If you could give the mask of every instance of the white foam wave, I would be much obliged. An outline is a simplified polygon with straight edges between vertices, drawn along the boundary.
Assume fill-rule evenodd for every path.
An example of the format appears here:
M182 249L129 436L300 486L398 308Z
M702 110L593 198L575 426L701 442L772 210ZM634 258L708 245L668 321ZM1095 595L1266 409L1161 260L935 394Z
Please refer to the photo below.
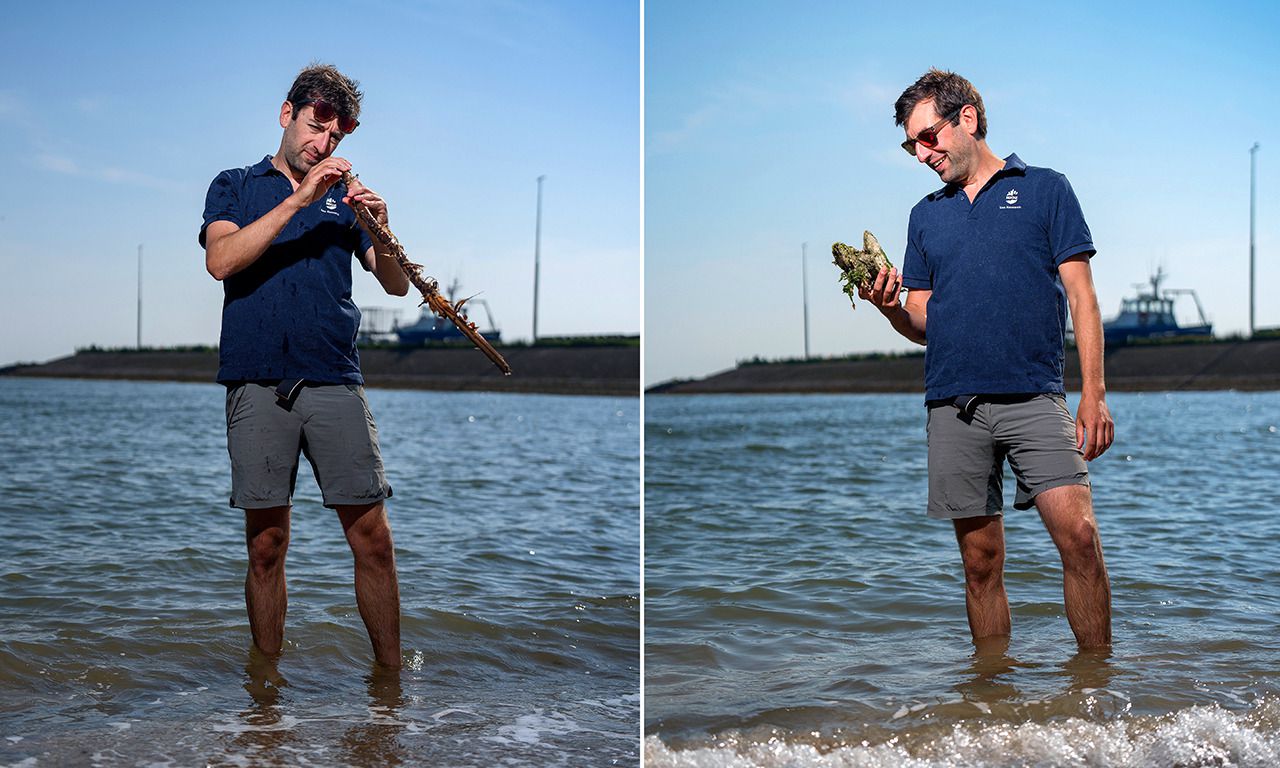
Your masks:
M653 735L645 740L645 768L932 768L976 768L1086 766L1093 768L1146 768L1150 766L1218 766L1236 768L1271 768L1280 764L1280 700L1268 700L1246 713L1233 713L1217 706L1193 707L1160 717L1144 717L1098 723L1075 718L1053 723L983 724L971 720L954 725L950 731L921 741L906 733L880 744L832 745L773 736L764 741L749 741L733 737L720 739L715 746L674 749Z

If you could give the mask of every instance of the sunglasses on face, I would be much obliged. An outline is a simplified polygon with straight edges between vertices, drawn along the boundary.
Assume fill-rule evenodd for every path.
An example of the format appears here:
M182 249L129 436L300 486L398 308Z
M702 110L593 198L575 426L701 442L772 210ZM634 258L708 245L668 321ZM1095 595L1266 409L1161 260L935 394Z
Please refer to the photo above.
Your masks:
M905 140L901 145L908 154L916 157L916 148L917 142L931 149L937 146L938 133L943 126L955 118L961 111L965 105L962 105L949 113L932 126L919 132L915 138Z
M322 99L305 99L293 103L296 111L307 105L312 105L315 119L321 123L327 123L337 118L339 130L344 134L349 134L355 131L359 124L358 120L338 112L333 105Z

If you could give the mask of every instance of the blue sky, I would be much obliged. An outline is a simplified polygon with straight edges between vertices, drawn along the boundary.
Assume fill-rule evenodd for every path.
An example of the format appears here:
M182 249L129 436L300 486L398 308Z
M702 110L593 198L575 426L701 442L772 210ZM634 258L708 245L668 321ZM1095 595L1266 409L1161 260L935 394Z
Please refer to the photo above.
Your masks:
M46 360L88 345L133 345L135 335L137 247L144 245L142 341L152 345L218 342L222 289L207 273L196 238L209 182L222 169L252 164L279 147L278 109L297 71L314 59L332 63L360 82L366 94L361 126L338 150L388 202L392 227L413 258L444 283L457 277L467 293L483 291L506 338L531 336L536 177L545 173L539 334L640 331L640 22L638 5L624 2L501 0L441 2L366 0L349 2L182 4L177 3L7 3L0 35L0 64L9 75L0 83L0 160L8 172L0 221L0 323L0 364ZM373 279L357 269L354 297L361 306L393 307L416 316L415 301L382 295Z
M645 382L706 375L753 356L796 357L803 355L801 251L807 240L812 353L818 355L912 348L868 305L851 312L829 258L832 241L860 242L864 228L876 234L894 262L900 264L910 208L939 185L936 175L901 151L902 131L893 124L893 103L902 90L931 66L955 70L973 81L985 98L992 151L1065 172L1075 188L1099 249L1093 264L1103 317L1115 315L1121 299L1162 265L1168 287L1195 288L1218 332L1244 331L1248 323L1249 147L1258 141L1257 326L1280 326L1280 103L1273 97L1280 59L1274 36L1280 25L1280 5L1272 3L1091 3L1047 4L686 2L647 0L645 12ZM1190 300L1178 306L1184 320L1196 312Z

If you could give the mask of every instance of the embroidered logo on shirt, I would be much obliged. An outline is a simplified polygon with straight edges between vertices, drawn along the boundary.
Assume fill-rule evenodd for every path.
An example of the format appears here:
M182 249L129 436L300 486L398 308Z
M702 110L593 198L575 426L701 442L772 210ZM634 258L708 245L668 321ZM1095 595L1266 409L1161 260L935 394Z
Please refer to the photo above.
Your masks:
M331 197L328 197L325 202L325 207L324 212L333 214L334 215L339 215L337 212L337 203L335 199Z
M1006 194L1005 199L1006 205L1000 207L1001 210L1010 209L1019 209L1022 207L1017 205L1019 194L1016 189L1012 189Z

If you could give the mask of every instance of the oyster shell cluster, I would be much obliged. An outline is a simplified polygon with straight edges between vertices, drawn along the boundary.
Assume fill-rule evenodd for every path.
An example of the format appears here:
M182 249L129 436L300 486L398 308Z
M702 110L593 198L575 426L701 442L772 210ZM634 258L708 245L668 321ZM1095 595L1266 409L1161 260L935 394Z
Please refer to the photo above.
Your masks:
M857 297L859 287L869 287L881 271L893 267L874 235L868 231L864 231L863 249L859 250L841 242L834 243L832 247L833 262L841 271L840 277L844 291L852 301Z

